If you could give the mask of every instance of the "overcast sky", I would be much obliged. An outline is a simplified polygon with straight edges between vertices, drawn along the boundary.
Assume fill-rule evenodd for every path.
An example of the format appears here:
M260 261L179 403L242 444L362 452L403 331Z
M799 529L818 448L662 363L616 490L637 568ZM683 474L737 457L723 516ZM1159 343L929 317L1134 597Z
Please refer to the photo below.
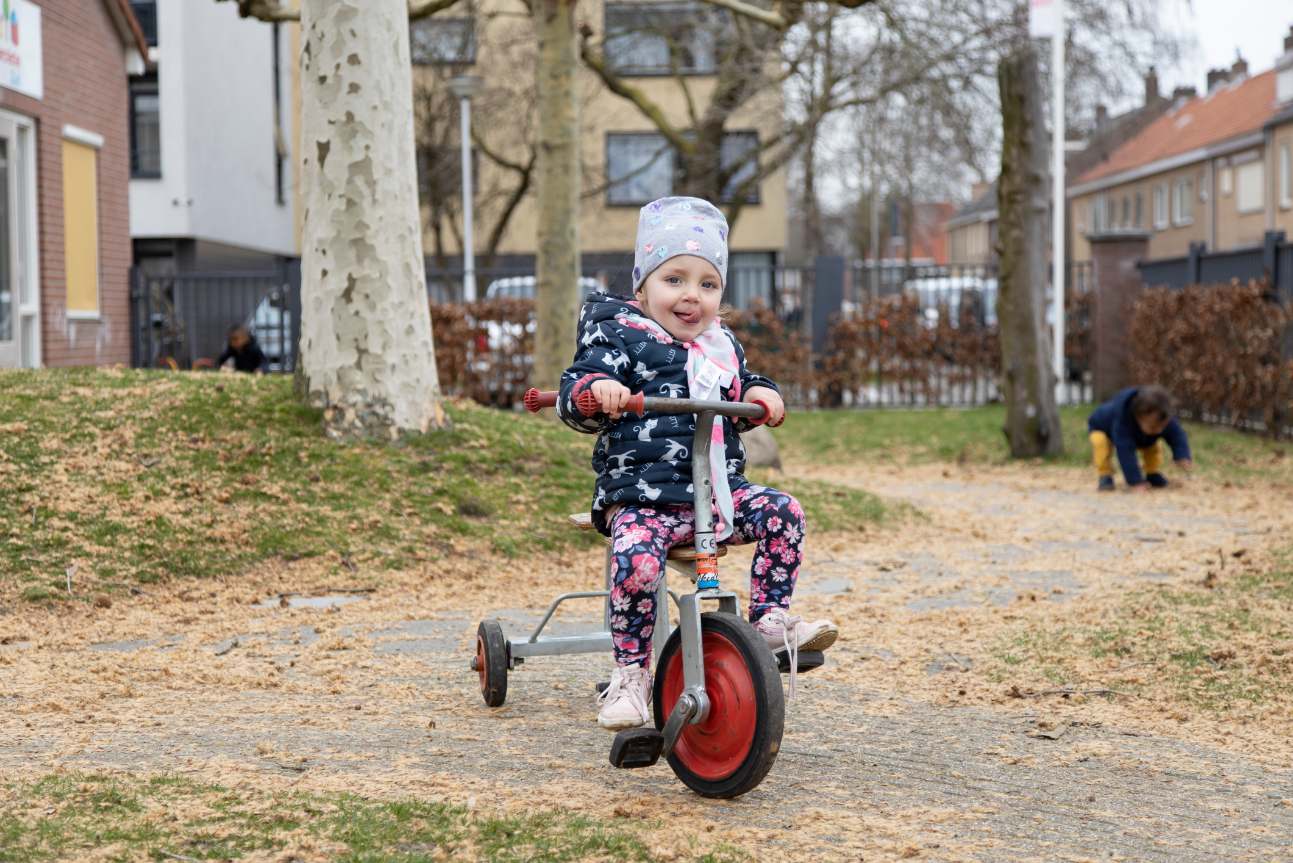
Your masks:
M1293 22L1293 3L1288 0L1177 0L1162 4L1163 22L1183 34L1193 34L1197 42L1196 49L1185 58L1181 68L1160 78L1166 94L1176 85L1194 85L1203 93L1207 69L1231 65L1236 58L1236 49L1248 63L1250 73L1260 73L1272 69L1275 59L1283 53L1283 40Z

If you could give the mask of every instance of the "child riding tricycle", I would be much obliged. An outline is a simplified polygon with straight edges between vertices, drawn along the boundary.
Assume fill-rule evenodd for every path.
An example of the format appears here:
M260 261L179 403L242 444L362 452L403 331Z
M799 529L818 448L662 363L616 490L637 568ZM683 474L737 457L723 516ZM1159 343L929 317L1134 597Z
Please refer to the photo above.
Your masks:
M785 709L777 666L789 671L793 698L796 672L822 664L821 651L835 642L839 630L828 620L808 622L787 612L802 556L805 527L803 510L793 496L746 481L740 433L762 423L781 424L785 410L774 383L747 371L741 346L717 318L726 272L726 220L713 205L696 198L666 198L646 206L640 216L633 274L634 301L604 293L590 293L582 312L576 362L564 373L560 392L526 394L526 407L532 411L551 406L574 429L599 435L592 459L597 478L591 514L574 520L608 537L606 590L560 595L532 636L508 640L495 620L481 623L474 662L486 702L496 706L506 697L506 671L530 656L613 650L616 666L600 697L599 726L617 731L610 759L616 767L647 767L664 755L682 782L706 797L735 797L755 787L770 770L780 745ZM558 604L569 598L605 596L604 631L584 636L539 636ZM749 622L738 613L738 594L720 589L716 565L727 544L757 543L751 571ZM666 586L666 565L682 571L698 585L695 593L677 595ZM669 633L668 598L677 607L679 628ZM717 601L718 611L702 612L701 601ZM653 646L658 654L654 677L650 668Z

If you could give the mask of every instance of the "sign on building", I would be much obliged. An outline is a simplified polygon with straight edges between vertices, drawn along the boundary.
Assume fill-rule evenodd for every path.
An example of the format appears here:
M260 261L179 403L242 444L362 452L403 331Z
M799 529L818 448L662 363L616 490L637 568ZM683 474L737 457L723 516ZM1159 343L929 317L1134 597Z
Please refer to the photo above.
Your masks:
M3 14L3 25L0 29L0 86L39 99L43 97L41 9L29 0L0 0L0 10Z

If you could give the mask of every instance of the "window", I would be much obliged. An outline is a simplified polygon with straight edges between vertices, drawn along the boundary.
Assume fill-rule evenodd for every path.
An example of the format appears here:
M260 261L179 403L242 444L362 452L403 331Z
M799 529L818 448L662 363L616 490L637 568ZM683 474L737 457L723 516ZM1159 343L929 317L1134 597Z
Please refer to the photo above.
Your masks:
M1237 208L1240 214L1256 212L1264 209L1264 163L1259 159L1242 165L1236 168Z
M1117 200L1111 197L1108 201L1108 230L1113 231L1118 229Z
M1221 170L1221 191L1223 196L1228 197L1233 193L1233 180L1232 169L1226 167Z
M1129 229L1130 225L1130 199L1125 195L1122 199L1122 212L1121 225L1124 230Z
M1167 205L1167 188L1165 184L1156 184L1153 188L1153 225L1156 230L1160 230L1166 228L1168 224Z
M158 45L157 34L157 13L155 0L146 0L146 2L137 2L137 0L132 0L129 4L137 20L144 35L147 46L154 47Z
M1193 181L1189 178L1179 178L1174 181L1173 188L1173 224L1177 226L1183 226L1192 224L1193 187Z
M413 65L426 66L453 64L473 64L476 60L476 45L474 31L474 19L465 17L443 18L433 16L410 23L411 61Z
M1105 221L1104 219L1106 207L1105 203L1107 192L1102 192L1093 197L1091 206L1092 218L1091 231L1095 234L1103 233L1105 230Z
M1086 228L1086 222L1087 206L1085 202L1079 202L1077 206L1076 223L1077 230L1080 232L1084 232Z
M1199 201L1204 202L1208 201L1210 194L1208 179L1208 174L1204 171L1200 171L1197 178L1198 182L1198 195Z
M1279 152L1279 175L1280 207L1286 209L1293 207L1293 144L1286 142L1281 145Z
M87 142L92 139L89 133L65 127L62 151L65 291L68 318L97 318L99 314L99 281L97 190L97 148Z
M130 116L131 176L137 178L161 178L160 141L160 104L157 78L153 76L131 79L130 88Z
M721 144L720 159L720 170L727 170L741 163L725 184L721 196L721 203L729 203L734 200L737 189L758 172L758 157L754 154L758 147L758 137L756 132L729 132L724 134ZM745 203L758 203L759 191L756 184L747 195ZM741 162L748 156L748 160Z
M638 134L612 134L607 135L607 157L606 172L608 184L607 203L613 206L640 206L672 193L674 168L674 152L663 135L646 133Z
M610 66L620 74L631 75L673 74L675 70L684 74L713 74L722 51L722 43L727 35L729 18L725 12L703 3L689 2L657 2L648 4L636 3L610 3L605 6L605 56Z
M1144 230L1144 198L1143 193L1137 192L1135 196L1134 228L1137 230Z

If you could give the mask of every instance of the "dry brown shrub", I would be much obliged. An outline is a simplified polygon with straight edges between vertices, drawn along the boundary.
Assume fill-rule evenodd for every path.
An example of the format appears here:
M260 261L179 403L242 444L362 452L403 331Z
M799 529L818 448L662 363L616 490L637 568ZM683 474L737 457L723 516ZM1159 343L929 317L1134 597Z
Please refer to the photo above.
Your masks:
M749 310L724 309L722 321L731 329L743 348L748 369L775 382L782 391L785 402L803 403L814 383L810 375L810 346L801 332L789 326L778 317L775 312L756 299Z
M1253 281L1244 286L1233 280L1229 285L1193 286L1180 290L1161 288L1144 291L1131 307L1129 325L1130 352L1129 371L1134 383L1160 383L1172 392L1182 413L1196 419L1227 423L1239 428L1260 429L1275 437L1287 435L1293 401L1293 310L1280 306L1268 283Z
M441 387L446 394L469 398L481 404L507 408L520 402L529 385L533 348L533 334L530 328L535 309L534 299L506 297L464 304L430 303L438 376Z

